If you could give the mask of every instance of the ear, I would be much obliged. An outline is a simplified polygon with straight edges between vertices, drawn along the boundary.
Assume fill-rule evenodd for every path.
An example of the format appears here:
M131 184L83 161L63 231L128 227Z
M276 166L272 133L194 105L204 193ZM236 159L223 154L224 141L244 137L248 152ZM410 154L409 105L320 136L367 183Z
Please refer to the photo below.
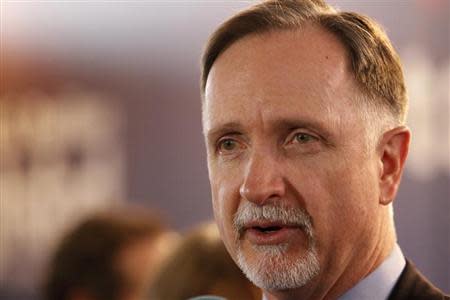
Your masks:
M404 126L400 126L388 131L384 133L378 147L380 158L380 166L381 166L379 179L380 191L380 198L379 200L380 204L387 205L393 201L397 193L403 171L406 158L408 154L411 134L409 129Z

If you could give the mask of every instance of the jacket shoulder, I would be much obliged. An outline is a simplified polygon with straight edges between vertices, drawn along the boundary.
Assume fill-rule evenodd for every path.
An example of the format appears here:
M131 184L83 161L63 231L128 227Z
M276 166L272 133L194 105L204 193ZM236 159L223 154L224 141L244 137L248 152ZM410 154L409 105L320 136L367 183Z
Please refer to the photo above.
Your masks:
M391 293L388 300L445 300L450 299L449 295L446 295L425 278L414 265L413 263L407 260L406 265Z

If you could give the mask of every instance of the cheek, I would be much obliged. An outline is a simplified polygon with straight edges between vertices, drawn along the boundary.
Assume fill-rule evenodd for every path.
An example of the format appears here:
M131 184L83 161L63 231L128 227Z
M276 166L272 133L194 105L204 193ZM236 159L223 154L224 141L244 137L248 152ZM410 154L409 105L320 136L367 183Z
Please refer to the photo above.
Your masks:
M214 212L214 216L220 232L223 241L230 252L233 252L235 235L233 224L233 217L240 203L239 186L238 180L236 180L236 176L232 177L214 176L214 172L212 172L210 177L212 196L212 203Z
M377 210L377 198L372 174L366 163L362 162L354 164L348 164L344 166L340 166L328 171L324 176L325 177L324 184L322 188L325 202L321 213L323 213L322 219L326 221L327 226L325 229L328 233L332 233L337 240L353 240L358 237L361 233L366 231L367 227L370 223L366 221L374 217ZM341 228L337 233L336 228Z
M371 168L368 161L357 159L349 160L342 156L337 157L326 157L319 160L303 162L300 168L297 169L296 174L291 176L298 179L294 184L301 195L306 209L312 216L317 238L320 240L330 241L334 239L341 239L351 232L353 228L361 228L367 220L376 209L376 183L374 175L375 171ZM335 228L339 228L338 232Z

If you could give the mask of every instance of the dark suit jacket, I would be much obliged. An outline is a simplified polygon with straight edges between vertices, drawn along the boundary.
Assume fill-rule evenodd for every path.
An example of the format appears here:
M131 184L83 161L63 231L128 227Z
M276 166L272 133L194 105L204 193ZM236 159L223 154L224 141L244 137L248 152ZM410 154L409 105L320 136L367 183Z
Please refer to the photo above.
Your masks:
M441 291L430 283L415 267L410 261L407 261L405 268L401 274L399 279L390 295L388 299L391 300L439 300L450 299L449 295L444 295L442 291Z

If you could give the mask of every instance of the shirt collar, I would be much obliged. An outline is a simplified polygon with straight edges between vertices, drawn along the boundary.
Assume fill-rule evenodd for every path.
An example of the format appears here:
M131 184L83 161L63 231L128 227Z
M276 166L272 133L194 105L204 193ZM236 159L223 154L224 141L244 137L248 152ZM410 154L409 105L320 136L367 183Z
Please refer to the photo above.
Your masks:
M396 244L390 254L381 265L366 277L359 282L352 288L339 298L339 300L381 300L386 300L394 287L400 276L406 264L406 262L402 252L398 244Z

